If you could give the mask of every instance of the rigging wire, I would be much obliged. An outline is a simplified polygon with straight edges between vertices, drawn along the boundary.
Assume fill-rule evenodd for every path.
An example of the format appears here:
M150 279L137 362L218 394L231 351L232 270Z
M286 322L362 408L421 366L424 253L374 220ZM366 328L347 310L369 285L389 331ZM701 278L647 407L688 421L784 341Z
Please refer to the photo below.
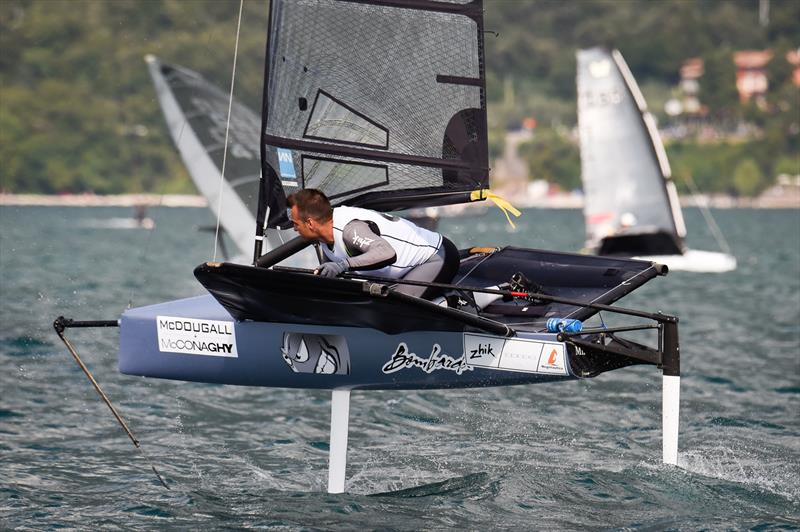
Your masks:
M217 221L215 230L214 249L214 260L216 260L219 238L220 218L224 179L228 140L230 120L235 73L236 61L237 56L243 6L243 0L240 0L240 6L238 15L236 41L234 56L234 62L230 93L228 113L228 117L223 155L222 171L220 183L219 206L217 213ZM148 257L151 242L154 230L150 230L139 260L140 264L144 263ZM185 116L175 143L179 145L187 124ZM133 298L137 287L132 285L129 295L127 307L129 310L133 305ZM163 204L164 196L164 188L166 185L162 183L162 189L157 203L154 207L159 207ZM145 268L141 271L147 271Z
M451 283L458 286L461 282L469 277L471 273L490 257L493 253L488 253L479 260L477 264L476 264L458 280Z
M140 265L144 264L149 253L151 240L154 230L150 230L150 234L149 234L139 258ZM180 146L184 131L185 131L188 121L184 113L180 130L175 141L175 146ZM162 182L160 186L159 199L155 207L160 207L163 203L165 193L166 183ZM133 295L138 286L132 286L129 295L127 308L129 309L133 307ZM206 47L211 51L210 40L213 33L209 35L209 40L206 44ZM146 272L147 268L141 268L141 271Z
M696 201L698 204L707 224L718 244L725 254L732 255L731 249L728 244L715 220L712 215L708 206L708 203L704 197L702 201ZM695 198L702 197L691 174L687 172L685 180Z
M224 192L224 183L229 137L230 122L237 61L240 31L242 15L243 5L244 0L240 0L233 63L229 99L223 154L222 168L221 171L215 235L213 259L216 263L222 203L222 199Z

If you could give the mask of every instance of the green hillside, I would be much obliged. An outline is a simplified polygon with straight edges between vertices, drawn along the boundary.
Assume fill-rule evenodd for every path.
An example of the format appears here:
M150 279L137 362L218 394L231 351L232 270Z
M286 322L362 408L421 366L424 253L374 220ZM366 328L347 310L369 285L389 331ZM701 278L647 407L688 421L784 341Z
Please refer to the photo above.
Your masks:
M149 53L199 71L224 88L229 87L239 1L228 0L1 0L0 13L0 190L11 192L190 192L194 190L168 135L142 56ZM653 108L659 110L677 80L679 66L687 57L703 57L709 65L725 65L733 50L772 48L778 56L799 44L800 1L770 0L769 25L759 25L758 0L560 1L486 0L486 30L486 55L492 147L497 150L502 144L502 132L527 116L535 116L540 124L535 143L525 150L537 175L572 187L578 175L577 148L562 134L575 124L575 49L582 46L611 45L621 49ZM691 172L702 188L756 193L782 171L797 172L799 118L797 88L790 85L788 63L772 61L770 73L774 89L765 112L741 106L730 91L715 90L709 98L711 126L728 127L744 118L756 126L759 134L735 144L723 141L708 145L689 140L668 147L677 174ZM253 108L259 108L268 4L260 0L245 0L237 69L236 96ZM733 70L709 68L708 86L729 87ZM738 170L743 187L737 187L733 178Z

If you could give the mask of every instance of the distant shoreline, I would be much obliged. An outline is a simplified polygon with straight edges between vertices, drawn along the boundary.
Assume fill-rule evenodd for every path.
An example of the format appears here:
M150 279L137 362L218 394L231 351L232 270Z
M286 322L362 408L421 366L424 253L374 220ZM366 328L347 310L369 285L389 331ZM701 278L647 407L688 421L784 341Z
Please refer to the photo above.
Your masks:
M112 195L78 194L45 195L37 194L0 194L0 205L7 206L59 206L82 207L134 207L138 206L155 207L186 207L203 208L209 206L204 196L192 195L168 194L164 195L150 194L130 194Z
M149 194L131 194L111 195L77 194L44 195L38 194L0 194L0 206L47 206L70 207L178 207L207 208L208 203L204 196L185 194L169 194L165 195ZM800 195L794 191L782 193L765 194L755 198L735 197L726 195L688 196L681 197L681 207L697 207L706 206L713 208L800 209ZM523 208L583 209L583 199L580 195L570 194L555 194L535 198L504 196L514 205ZM443 208L458 211L462 208L478 207L485 202L460 206L452 206Z

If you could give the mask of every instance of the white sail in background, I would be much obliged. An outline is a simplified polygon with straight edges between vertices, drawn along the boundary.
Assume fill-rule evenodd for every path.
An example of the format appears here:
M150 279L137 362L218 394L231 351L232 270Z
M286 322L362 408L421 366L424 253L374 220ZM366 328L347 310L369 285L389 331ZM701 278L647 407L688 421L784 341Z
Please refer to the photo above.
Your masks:
M671 182L669 164L645 102L621 55L598 48L578 51L578 109L581 150L582 174L586 199L584 211L587 231L587 247L598 250L602 249L605 239L622 234L651 234L664 233L672 238L665 239L672 247L671 252L680 254L685 230L676 195L668 193L668 188L674 188Z
M727 271L735 268L735 259L728 255L710 252L690 252L703 264L689 264L684 241L686 230L675 185L671 177L671 169L653 117L636 82L619 51L593 48L577 51L577 78L579 127L581 162L585 199L586 247L594 253L646 257L661 262L668 262L678 268L696 271ZM667 256L676 260L666 261Z
M254 243L253 237L260 173L260 156L259 151L260 119L254 112L233 101L225 179L221 179L222 163L229 96L193 71L180 67L167 65L150 55L146 59L170 133L197 188L208 201L209 207L220 220L220 225L236 244L239 253L246 257L252 257Z

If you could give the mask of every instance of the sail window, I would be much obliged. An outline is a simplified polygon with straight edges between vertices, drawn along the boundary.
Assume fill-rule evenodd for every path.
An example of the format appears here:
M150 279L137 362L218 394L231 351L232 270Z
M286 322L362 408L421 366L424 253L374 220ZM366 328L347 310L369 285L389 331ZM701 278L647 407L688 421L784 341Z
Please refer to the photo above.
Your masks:
M388 168L384 165L372 164L328 158L307 156L302 156L302 173L304 181L304 188L314 188L326 191L326 195L331 199L337 198L379 187L388 184Z
M382 126L323 91L319 89L303 136L306 138L329 141L345 144L366 146L384 149L388 149L388 129Z

